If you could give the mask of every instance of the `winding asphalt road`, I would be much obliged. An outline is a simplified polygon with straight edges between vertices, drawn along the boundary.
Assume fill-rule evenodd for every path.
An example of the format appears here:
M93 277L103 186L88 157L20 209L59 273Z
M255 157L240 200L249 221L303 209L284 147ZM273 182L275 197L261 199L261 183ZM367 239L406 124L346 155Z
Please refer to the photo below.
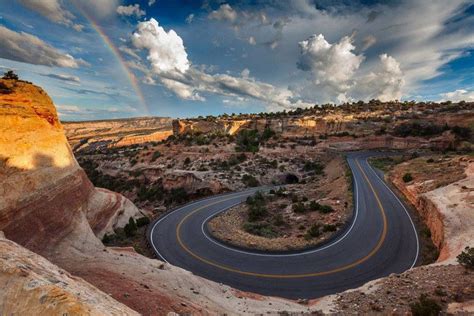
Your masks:
M241 202L254 193L256 189L216 196L188 204L155 221L149 226L148 238L157 255L167 262L183 268L203 277L232 286L238 289L268 295L290 298L313 298L357 287L371 280L394 273L400 273L413 267L418 262L419 244L416 230L408 212L403 204L384 182L378 173L367 163L367 158L378 153L364 153L351 153L347 157L354 179L355 210L352 221L338 238L318 248L296 253L261 253L233 248L216 241L208 235L205 228L206 222L215 215Z

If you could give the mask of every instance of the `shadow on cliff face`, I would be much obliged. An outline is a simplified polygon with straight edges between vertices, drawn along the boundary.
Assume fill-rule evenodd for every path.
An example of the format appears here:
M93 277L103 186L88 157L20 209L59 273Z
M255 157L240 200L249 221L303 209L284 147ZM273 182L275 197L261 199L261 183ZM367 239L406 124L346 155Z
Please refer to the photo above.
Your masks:
M53 247L73 230L79 218L83 207L94 188L82 169L71 169L71 165L60 167L55 164L54 157L41 153L37 153L32 156L31 168L26 169L13 166L7 157L0 154L0 230L4 231L6 237L33 251L43 254L48 249Z

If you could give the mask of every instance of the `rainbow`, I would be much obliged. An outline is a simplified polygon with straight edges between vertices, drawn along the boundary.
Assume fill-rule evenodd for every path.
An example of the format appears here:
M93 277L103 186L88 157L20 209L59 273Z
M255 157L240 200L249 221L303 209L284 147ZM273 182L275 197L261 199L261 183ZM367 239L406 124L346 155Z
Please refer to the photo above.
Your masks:
M129 81L131 86L135 92L140 101L143 108L147 114L150 114L145 98L138 83L137 79L133 72L132 72L124 59L120 53L118 49L98 23L94 19L91 15L88 14L86 10L82 9L80 5L74 5L89 22L93 28L98 34L114 56L115 56L117 60L121 66ZM74 4L74 1L71 2Z

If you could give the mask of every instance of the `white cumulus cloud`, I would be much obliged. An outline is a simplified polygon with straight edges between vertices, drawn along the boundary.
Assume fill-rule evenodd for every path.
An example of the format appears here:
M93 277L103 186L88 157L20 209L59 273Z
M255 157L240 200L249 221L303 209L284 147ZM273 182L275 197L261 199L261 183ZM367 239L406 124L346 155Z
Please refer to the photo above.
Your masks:
M145 15L146 13L144 10L140 9L140 5L138 4L133 4L135 5L122 6L118 6L116 11L119 15L128 16L135 16L138 18Z
M165 31L153 17L148 21L140 22L137 29L132 36L132 42L135 47L139 49L146 49L148 52L148 59L156 73L164 73L176 71L183 73L189 69L190 65L182 39L174 30Z
M222 21L227 21L232 22L232 23L236 21L238 16L237 12L228 4L222 4L219 8L218 10L215 10L210 13L208 17L211 19Z
M339 42L332 44L328 43L322 34L311 36L306 40L299 43L301 55L297 64L298 68L304 71L310 71L314 78L313 83L334 97L341 98L352 87L354 74L364 60L364 56L354 54L355 47L352 43L352 37L348 36L343 37Z
M454 91L440 94L441 97L440 101L447 101L460 102L458 101L474 102L474 90L468 91L464 89L459 89Z
M367 100L374 99L378 99L382 101L400 100L402 96L402 89L405 83L404 76L400 66L399 62L392 57L382 53L379 57L380 59L380 63L377 70L368 74L368 75L359 79L353 90L353 96L358 95L358 99Z

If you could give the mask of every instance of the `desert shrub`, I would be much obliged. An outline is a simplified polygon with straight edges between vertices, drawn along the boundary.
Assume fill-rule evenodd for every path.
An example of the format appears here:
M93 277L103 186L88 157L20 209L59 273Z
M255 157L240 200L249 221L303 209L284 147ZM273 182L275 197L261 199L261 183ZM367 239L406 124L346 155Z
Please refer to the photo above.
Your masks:
M298 203L293 204L292 208L295 213L304 213L306 210L306 208L304 204L300 202L296 202Z
M329 205L320 205L319 211L322 213L326 214L334 211L334 209Z
M396 136L404 137L411 136L420 136L425 137L439 135L450 128L446 125L438 125L431 123L425 123L413 122L411 123L403 123L395 127L393 133Z
M406 183L407 183L413 180L413 178L411 174L412 173L405 173L402 178L402 180Z
M472 132L470 128L464 127L455 126L451 129L458 139L464 140L468 140L471 138L471 134Z
M138 201L150 201L150 202L158 200L163 199L165 193L163 188L161 184L149 185L143 185L142 184L137 192L137 197Z
M107 244L111 242L112 240L112 238L107 234L105 234L102 239L103 244Z
M434 159L432 158L430 158L425 161L428 163L433 163L434 161Z
M307 239L310 239L315 238L320 236L320 225L318 224L313 224L308 230L305 235L306 240Z
M18 80L19 79L18 75L13 72L15 71L10 70L6 72L5 72L2 79Z
M175 203L183 203L187 201L189 197L188 194L184 188L180 187L181 188L175 188L170 190L168 194L166 195L167 197L166 202L169 204L174 202Z
M250 175L246 174L242 176L242 182L248 187L255 187L259 186L259 181L254 177Z
M144 216L145 217L138 218L136 222L137 227L142 227L148 225L150 223L150 219L148 217Z
M323 232L333 232L337 230L337 226L332 224L325 224L323 227Z
M135 235L137 230L137 226L135 220L131 217L130 216L128 224L125 225L124 230L125 234L127 237L131 237Z
M186 157L183 163L184 165L188 165L192 162L191 161L190 157Z
M275 216L273 220L273 224L277 226L283 226L285 223L285 221L282 215L283 214L279 214L275 215Z
M250 222L254 222L259 220L263 218L267 215L267 211L265 207L266 202L264 197L262 193L258 191L254 195L247 198L246 203L248 205L247 216L248 214L248 219Z
M411 311L413 315L414 316L434 316L439 315L442 309L440 305L434 300L430 298L428 298L426 294L421 294L417 302L410 304Z
M291 173L287 173L289 174L286 174L285 179L285 183L288 184L294 184L299 182L299 178L295 175Z
M320 209L321 205L317 202L313 200L313 202L312 200L309 204L309 209L312 211L316 211Z
M318 162L308 161L306 161L304 166L303 169L306 172L314 172L314 173L319 175L323 174L324 166Z
M269 127L265 128L262 134L261 138L263 141L267 141L268 140L275 135L275 132L269 128L267 128Z
M264 205L258 204L250 206L249 205L248 212L248 219L250 222L254 222L260 220L266 216L267 215L267 211Z
M469 269L474 269L474 247L466 247L464 251L460 254L457 257L458 262L463 266Z
M157 161L155 160L161 156L161 154L159 151L155 151L152 156L151 160L152 162Z
M240 131L237 135L235 140L236 144L236 151L243 152L254 152L252 153L258 152L260 144L260 138L257 130L245 130L245 129Z
M243 227L245 231L251 234L268 238L273 238L278 236L277 232L275 232L273 228L270 224L266 223L255 223L247 222L246 224L245 222Z
M234 166L238 165L243 162L247 159L246 155L243 153L240 154L232 155L226 163L227 166ZM223 163L225 163L224 161Z

